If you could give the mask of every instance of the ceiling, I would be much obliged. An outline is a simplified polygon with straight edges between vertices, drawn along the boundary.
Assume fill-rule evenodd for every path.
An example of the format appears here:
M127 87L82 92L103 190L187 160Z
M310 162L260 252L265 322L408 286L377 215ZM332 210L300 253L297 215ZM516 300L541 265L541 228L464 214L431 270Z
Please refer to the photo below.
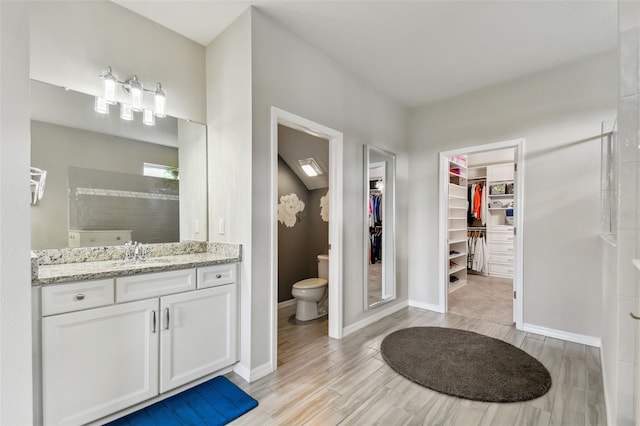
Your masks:
M616 48L617 44L617 5L615 0L527 1L512 0L492 1L476 0L464 1L302 1L113 0L119 4L199 43L206 46L252 4L263 13L328 54L352 72L395 100L408 107L421 106L528 74L557 66Z
M278 154L305 186L309 190L328 188L329 184L328 171L329 173L329 140L311 135L283 125L278 125ZM303 172L298 160L308 159L306 158L313 158L317 163L324 173L314 177L310 177Z

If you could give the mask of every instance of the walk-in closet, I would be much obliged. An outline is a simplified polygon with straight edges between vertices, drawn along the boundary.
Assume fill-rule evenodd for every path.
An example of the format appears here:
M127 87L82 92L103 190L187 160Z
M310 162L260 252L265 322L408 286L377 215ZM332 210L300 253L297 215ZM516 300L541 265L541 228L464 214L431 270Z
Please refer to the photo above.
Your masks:
M515 197L515 150L513 148L449 157L448 210L448 311L510 325L513 320L514 236L514 219L516 214Z

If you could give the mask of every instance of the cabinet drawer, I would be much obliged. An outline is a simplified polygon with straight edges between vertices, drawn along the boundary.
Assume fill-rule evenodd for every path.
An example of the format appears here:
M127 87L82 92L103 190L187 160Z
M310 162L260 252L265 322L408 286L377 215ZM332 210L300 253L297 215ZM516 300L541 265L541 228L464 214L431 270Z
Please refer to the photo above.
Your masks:
M514 248L512 244L489 244L489 250L491 255L496 254L498 254L513 255L514 251Z
M514 270L512 265L508 265L496 264L490 262L489 265L489 274L492 275L509 276L509 277L513 276Z
M514 258L512 254L507 254L497 253L499 254L494 253L490 253L490 262L493 262L507 264L512 265L513 263Z
M75 311L108 305L114 303L114 284L113 279L100 280L48 286L42 287L42 315L45 316Z
M513 242L514 237L513 233L509 232L489 232L488 234L488 238L489 242Z
M196 289L196 273L195 269L178 270L146 274L116 278L116 302L123 302L143 299L192 290Z
M197 287L200 289L218 286L221 285L235 283L237 275L237 264L233 263L234 264L226 264L210 266L208 267L198 268L197 273Z

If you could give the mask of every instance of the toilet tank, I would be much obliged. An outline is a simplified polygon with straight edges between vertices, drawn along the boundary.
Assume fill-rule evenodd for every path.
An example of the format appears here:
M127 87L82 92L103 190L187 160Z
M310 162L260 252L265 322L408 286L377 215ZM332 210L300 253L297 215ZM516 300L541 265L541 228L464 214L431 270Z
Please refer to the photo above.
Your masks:
M317 256L318 262L318 278L328 279L329 271L329 256L325 254L322 254Z

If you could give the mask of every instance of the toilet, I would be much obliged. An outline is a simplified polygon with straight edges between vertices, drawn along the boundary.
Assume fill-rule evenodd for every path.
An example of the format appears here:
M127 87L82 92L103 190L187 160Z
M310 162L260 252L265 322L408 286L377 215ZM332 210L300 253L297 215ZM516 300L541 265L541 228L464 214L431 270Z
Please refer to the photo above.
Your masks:
M296 300L296 311L295 318L300 321L308 321L318 318L327 314L326 304L328 285L328 267L329 255L317 255L318 263L318 278L311 278L299 281L294 284L292 290L292 294Z

